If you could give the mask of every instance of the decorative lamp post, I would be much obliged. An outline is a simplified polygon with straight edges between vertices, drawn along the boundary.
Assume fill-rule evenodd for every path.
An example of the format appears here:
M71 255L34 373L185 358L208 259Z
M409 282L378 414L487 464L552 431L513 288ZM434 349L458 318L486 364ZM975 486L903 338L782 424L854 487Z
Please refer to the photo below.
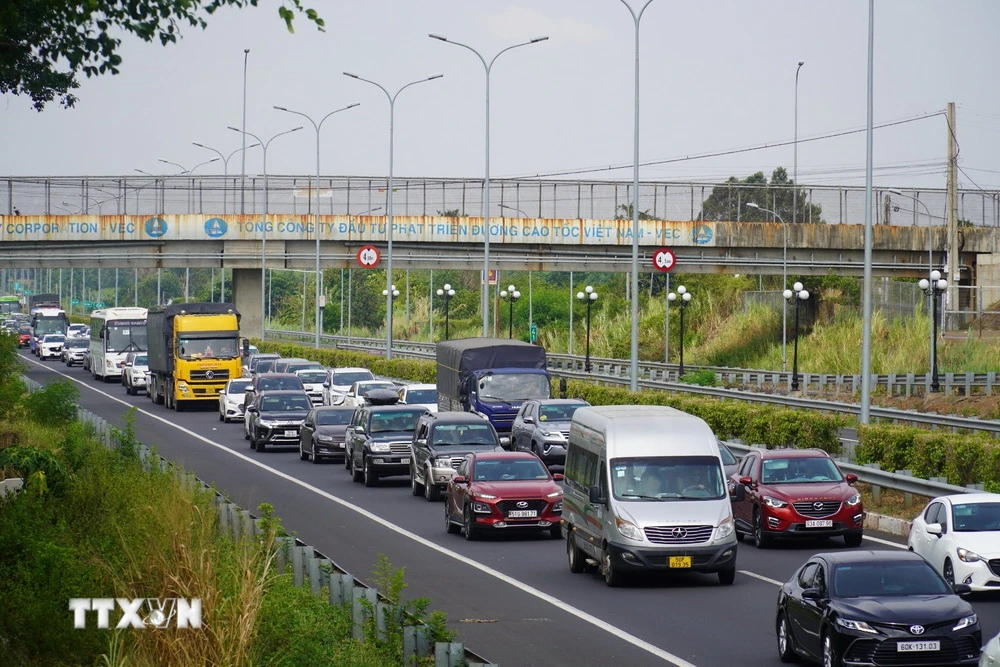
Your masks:
M678 379L684 375L684 359L683 355L684 349L684 317L685 311L692 298L691 294L684 285L679 285L676 292L670 292L667 297L669 302L673 303L680 297L679 309L680 311L680 331L679 362Z
M444 299L445 307L445 312L446 328L445 339L449 340L449 303L456 293L450 284L446 283L442 288L437 289L436 294Z
M585 372L591 372L590 351L591 312L591 306L598 298L598 294L591 285L587 285L584 291L578 292L576 296L579 301L586 303L586 343Z
M937 344L937 306L939 298L948 288L948 281L942 278L939 270L932 270L930 274L930 279L921 279L918 284L920 289L928 296L931 302L932 337L931 342L931 391L936 392L940 391L936 348Z
M797 367L797 355L799 331L799 310L800 304L808 299L810 295L808 291L804 289L801 282L796 282L793 286L793 290L783 290L783 296L787 303L794 304L795 310L794 340L793 359L793 367L791 387L792 391L798 391L799 387L799 379Z
M512 324L513 306L516 301L520 298L521 294L515 287L514 285L509 285L507 290L501 290L500 295L501 299L507 300L509 305L509 338L512 338Z

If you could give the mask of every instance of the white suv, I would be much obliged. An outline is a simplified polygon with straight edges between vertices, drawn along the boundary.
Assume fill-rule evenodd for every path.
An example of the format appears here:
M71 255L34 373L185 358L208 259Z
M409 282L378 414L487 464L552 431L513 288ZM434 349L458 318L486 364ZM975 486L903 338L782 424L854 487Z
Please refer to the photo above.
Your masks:
M347 393L356 382L375 379L371 371L364 368L335 368L328 371L327 376L323 383L323 405L340 405L344 403Z
M41 360L52 358L57 359L61 358L62 354L62 349L65 342L65 336L62 334L45 334L39 343L38 348L38 355Z

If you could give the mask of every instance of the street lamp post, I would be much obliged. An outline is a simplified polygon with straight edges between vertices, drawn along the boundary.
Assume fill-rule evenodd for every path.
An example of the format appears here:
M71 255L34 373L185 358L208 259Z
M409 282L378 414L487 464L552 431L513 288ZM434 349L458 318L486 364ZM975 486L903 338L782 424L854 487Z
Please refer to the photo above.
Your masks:
M501 290L500 295L501 299L508 301L509 307L509 338L512 338L512 324L513 306L516 301L520 298L521 294L515 287L514 285L509 285L507 290Z
M481 289L482 335L487 337L489 322L489 251L490 229L490 151L490 74L494 63L501 54L512 49L548 40L548 36L541 36L533 38L528 41L509 46L499 51L488 63L481 53L469 45L452 40L442 35L430 33L428 37L444 42L462 47L474 53L481 61L484 66L486 75L485 122L485 164L484 187L483 219L484 229L484 259Z
M693 297L684 285L679 285L676 292L670 292L668 295L668 301L672 303L680 297L679 309L680 313L680 329L679 352L679 358L678 381L684 374L684 319L685 311Z
M586 303L586 344L585 367L585 372L591 372L590 351L591 311L591 306L598 298L598 294L591 285L587 285L584 291L578 292L576 296L579 301Z
M937 305L940 295L948 289L948 281L942 278L940 271L934 270L930 272L930 279L921 279L918 284L931 301L932 332L931 337L931 391L936 392L940 391L937 357Z
M522 210L518 208L503 204L499 204L499 208L507 210L511 210L521 214L525 219L530 217L527 213Z
M907 195L896 189L893 189L888 192L909 199L917 203L923 208L928 220L928 275L930 279L927 284L936 283L937 279L932 277L934 271L933 256L933 219L927 206L920 200L916 197ZM936 336L932 327L930 344L933 350L936 346Z
M320 263L320 228L319 209L320 205L319 196L320 168L320 130L326 119L335 114L360 105L360 103L352 103L342 108L329 112L317 124L311 117L304 113L279 106L274 106L275 109L304 117L313 124L316 134L316 180L315 184L316 200L314 215L314 231L316 239L315 256L315 270L317 277L315 299L316 303L315 314L315 323L316 329L314 346L318 349L320 345L321 327L321 302L322 278Z
M793 151L793 202L792 223L797 222L797 194L798 190L797 169L797 144L798 112L798 90L799 72L805 61L799 61L796 69L795 78L794 101L794 128Z
M393 186L394 106L396 98L402 91L411 86L436 79L441 78L443 74L434 74L422 79L411 82L399 88L395 94L390 94L387 89L378 83L349 72L344 72L345 76L374 85L385 94L389 102L390 113L389 132L389 170L387 200L387 287L392 284L393 276L392 268L393 254ZM393 311L390 298L387 294L386 323L386 359L392 359ZM388 289L383 291L388 293Z
M791 291L787 289L782 292L786 303L794 303L795 311L793 366L791 389L793 391L798 391L799 387L799 379L797 365L797 356L799 332L799 312L800 304L808 299L810 295L808 291L804 289L801 282L795 282Z
M787 226L784 220L777 212L761 207L754 202L747 202L746 206L777 217L782 224L783 232L783 257L782 261L783 269L783 291L787 288ZM782 372L787 371L787 302L783 303L782 316Z
M178 175L191 175L198 167L218 161L221 159L217 157L197 164L189 170L182 165L162 158L158 158L158 161L178 167L182 170ZM187 199L188 213L194 208L193 203L193 190L187 192Z
M449 302L455 295L455 291L450 284L446 283L443 288L439 288L436 292L436 294L444 299L445 307L445 313L446 327L445 340L448 340L450 335L449 326Z
M227 193L228 187L227 183L228 179L228 161L237 153L243 152L247 149L262 145L258 142L249 146L238 148L226 156L221 152L216 149L197 142L192 142L192 144L198 147L215 152L224 163L223 207L223 214L227 214Z
M269 145L275 138L303 129L303 125L276 134L264 142L253 133L230 126L227 129L238 132L245 136L249 136L259 142L250 147L261 145L263 149L264 204L262 238L261 294L261 340L266 340L266 267L266 249L267 227L269 212L269 187L267 165L267 150Z
M390 284L389 289L382 289L382 295L386 298L387 306L387 310L391 310L395 301L400 295L400 293L394 284ZM387 317L387 321L391 322L391 317Z

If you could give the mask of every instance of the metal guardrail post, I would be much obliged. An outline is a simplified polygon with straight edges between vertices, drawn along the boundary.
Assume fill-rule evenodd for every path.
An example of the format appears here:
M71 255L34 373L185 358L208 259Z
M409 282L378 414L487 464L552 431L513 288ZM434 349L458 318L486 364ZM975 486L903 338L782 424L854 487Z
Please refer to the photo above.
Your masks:
M881 486L873 483L872 482L871 487L873 501L877 503L880 501L881 495ZM864 464L864 467L876 470L880 470L881 468L880 464L876 463L871 463L867 464Z
M309 585L311 593L316 596L320 595L322 585L323 581L322 581L320 565L322 559L314 557L312 557L307 560Z
M913 500L913 494L909 492L904 491L903 495L903 499L904 509L908 510L912 508ZM913 476L912 470L908 469L902 469L900 470L895 470L896 474L911 477Z
M352 593L352 638L363 641L365 638L365 623L367 619L371 617L374 612L375 606L378 602L378 592L373 589L363 588L359 586L354 586Z

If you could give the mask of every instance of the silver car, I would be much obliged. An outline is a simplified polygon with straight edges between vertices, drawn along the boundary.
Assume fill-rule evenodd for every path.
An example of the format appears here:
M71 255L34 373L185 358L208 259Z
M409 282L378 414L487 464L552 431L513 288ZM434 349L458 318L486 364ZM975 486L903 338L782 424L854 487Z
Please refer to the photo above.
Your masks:
M524 401L512 425L511 436L511 449L533 452L547 465L564 465L571 421L576 410L590 405L581 399L536 399Z

